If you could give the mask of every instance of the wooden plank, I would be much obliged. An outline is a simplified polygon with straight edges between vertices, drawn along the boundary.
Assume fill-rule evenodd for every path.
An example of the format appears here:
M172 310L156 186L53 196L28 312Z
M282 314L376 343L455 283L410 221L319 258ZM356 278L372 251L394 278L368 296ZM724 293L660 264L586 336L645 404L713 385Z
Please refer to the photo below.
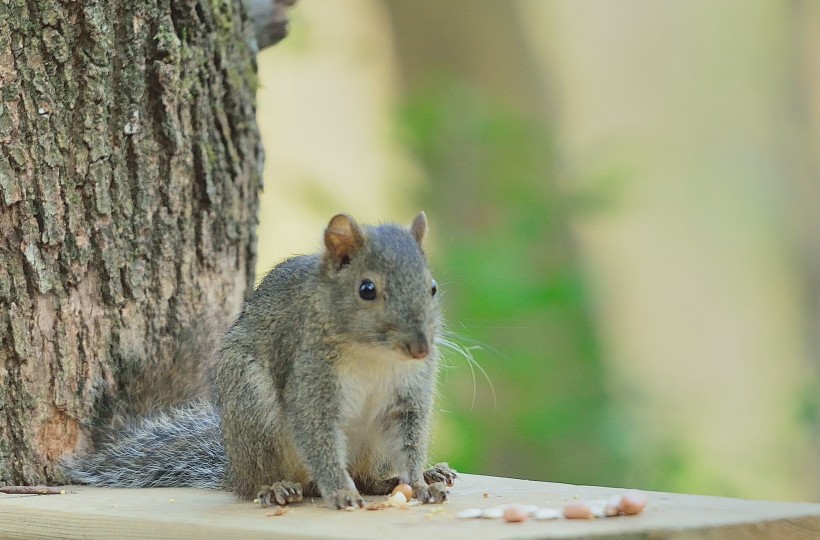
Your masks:
M402 509L393 508L377 511L335 511L324 507L319 500L294 505L286 514L274 517L272 509L264 509L253 503L238 501L230 493L184 488L150 489L113 489L69 486L65 495L0 495L0 538L259 538L412 540L440 538L474 540L520 538L625 538L820 538L820 504L753 501L727 498L648 492L650 502L642 515L590 520L529 521L517 524L485 519L463 520L455 517L460 510L470 507L484 508L509 503L533 504L561 508L564 502L575 498L602 499L623 491L612 488L578 486L472 475L463 475L451 492L450 502L444 505L425 505Z

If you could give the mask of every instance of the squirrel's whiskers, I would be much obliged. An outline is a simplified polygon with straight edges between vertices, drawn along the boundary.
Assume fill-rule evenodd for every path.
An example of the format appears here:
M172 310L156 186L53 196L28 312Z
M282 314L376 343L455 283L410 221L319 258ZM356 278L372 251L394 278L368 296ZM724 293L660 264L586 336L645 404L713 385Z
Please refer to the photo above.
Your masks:
M456 353L465 360L470 370L472 379L473 393L470 409L472 412L477 396L477 388L476 369L481 373L488 385L492 396L494 406L497 410L497 397L493 382L486 371L480 364L474 356L473 351L480 351L484 349L482 345L474 340L472 345L463 345L458 341L469 341L465 336L449 330L442 330L436 338L436 344L448 350Z

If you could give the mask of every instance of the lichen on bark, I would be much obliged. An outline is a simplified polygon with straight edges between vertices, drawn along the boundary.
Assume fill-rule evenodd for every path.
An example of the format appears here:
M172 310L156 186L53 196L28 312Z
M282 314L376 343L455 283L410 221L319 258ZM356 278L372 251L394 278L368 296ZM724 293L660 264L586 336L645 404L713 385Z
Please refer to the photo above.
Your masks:
M171 362L177 335L199 318L227 321L253 283L261 149L254 116L254 58L244 9L240 0L159 2L113 0L106 2L45 2L0 2L0 392L0 484L61 482L58 459L88 443L89 430L105 401L115 400L139 365Z

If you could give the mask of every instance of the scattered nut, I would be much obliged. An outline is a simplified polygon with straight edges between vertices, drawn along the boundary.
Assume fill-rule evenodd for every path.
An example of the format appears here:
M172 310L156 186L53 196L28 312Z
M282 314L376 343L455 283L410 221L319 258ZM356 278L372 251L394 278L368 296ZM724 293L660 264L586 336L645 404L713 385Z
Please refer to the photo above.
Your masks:
M531 505L518 505L521 509L523 511L529 516L531 516L535 514L539 509L538 505L534 505L530 504Z
M389 497L386 501L388 505L393 506L397 506L405 504L408 500L404 493L400 491L397 491Z
M522 507L516 506L512 506L505 509L503 513L503 519L507 522L514 522L514 523L527 521L528 515Z
M265 514L266 516L271 517L277 517L285 514L289 512L289 511L288 507L284 506L279 506L277 505L272 512L269 512Z
M605 516L610 517L618 516L621 512L621 507L622 495L617 495L610 498L607 502L605 509Z
M608 505L609 501L601 499L596 499L594 500L587 500L583 502L589 507L591 514L592 512L593 517L600 518L606 517L606 509Z
M413 488L408 484L402 483L399 484L392 490L391 495L392 496L400 492L405 496L406 501L409 501L413 496Z
M647 497L645 493L635 490L629 490L621 498L620 510L627 515L636 515L642 512L647 503Z
M556 509L550 508L538 508L533 515L534 519L539 520L548 520L557 519L561 517L562 515L560 511Z
M589 506L583 502L572 502L564 504L564 516L568 519L592 519L594 516Z
M492 507L483 510L481 517L488 519L498 519L503 517L504 513L504 508L500 507Z
M456 517L460 519L469 519L478 518L482 517L482 510L478 508L467 508L458 513Z
M477 518L494 519L503 519L507 522L523 522L531 517L539 521L546 520L560 519L562 516L567 519L589 519L611 517L622 515L635 515L641 513L647 505L648 499L645 493L637 490L632 490L613 496L608 499L593 499L583 500L576 495L570 501L565 501L563 511L549 507L540 507L536 505L508 504L486 508L465 508L455 516L460 519L473 519ZM401 494L394 490L394 494L389 501L394 497L401 498ZM489 494L484 492L484 498L488 498Z

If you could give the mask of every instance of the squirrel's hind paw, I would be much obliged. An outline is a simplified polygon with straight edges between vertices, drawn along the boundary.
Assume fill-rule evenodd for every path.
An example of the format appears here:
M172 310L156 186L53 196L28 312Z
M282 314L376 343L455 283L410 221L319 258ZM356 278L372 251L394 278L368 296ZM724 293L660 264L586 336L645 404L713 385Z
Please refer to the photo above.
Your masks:
M441 462L425 470L423 474L425 482L428 484L434 484L438 482L442 482L448 487L452 487L456 478L458 477L456 470L450 467L448 463L444 462Z
M262 507L267 507L273 502L281 506L302 501L303 499L302 487L300 483L294 482L283 481L277 482L269 486L262 486L257 496Z

